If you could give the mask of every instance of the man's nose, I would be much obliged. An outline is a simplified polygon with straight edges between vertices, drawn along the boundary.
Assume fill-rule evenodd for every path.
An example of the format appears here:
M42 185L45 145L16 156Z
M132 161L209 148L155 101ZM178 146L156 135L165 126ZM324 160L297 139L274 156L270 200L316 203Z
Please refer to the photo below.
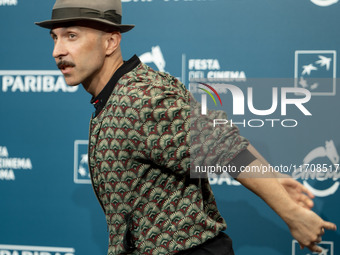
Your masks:
M60 40L56 40L54 45L53 54L52 54L54 58L57 58L67 55L67 51L65 46L63 42Z

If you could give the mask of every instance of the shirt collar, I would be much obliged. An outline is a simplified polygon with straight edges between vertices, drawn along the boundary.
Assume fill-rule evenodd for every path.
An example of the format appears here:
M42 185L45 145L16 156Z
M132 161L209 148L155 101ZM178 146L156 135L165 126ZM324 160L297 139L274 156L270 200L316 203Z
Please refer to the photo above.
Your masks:
M110 96L116 84L121 77L135 68L140 62L139 58L135 55L127 61L124 61L123 65L118 68L109 81L103 89L96 97L92 97L91 102L91 104L93 104L95 108L95 115L93 116L97 116L104 107Z

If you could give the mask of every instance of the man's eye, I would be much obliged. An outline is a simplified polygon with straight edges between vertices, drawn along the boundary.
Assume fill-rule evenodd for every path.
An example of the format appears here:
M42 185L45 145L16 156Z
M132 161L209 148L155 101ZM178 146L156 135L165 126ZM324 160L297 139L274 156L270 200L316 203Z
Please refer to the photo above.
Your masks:
M69 34L69 38L72 39L73 39L77 36L74 34Z

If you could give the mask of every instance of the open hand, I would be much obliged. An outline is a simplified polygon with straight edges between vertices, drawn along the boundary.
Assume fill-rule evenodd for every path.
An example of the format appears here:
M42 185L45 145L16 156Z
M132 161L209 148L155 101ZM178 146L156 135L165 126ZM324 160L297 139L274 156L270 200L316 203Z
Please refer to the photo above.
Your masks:
M287 175L280 174L277 179L280 184L282 185L289 195L293 200L294 201L303 207L310 209L314 206L314 204L312 200L314 196L304 185Z
M292 218L286 222L290 230L293 237L299 242L301 249L308 247L311 251L316 252L322 252L322 249L316 244L322 242L322 237L327 229L336 231L336 224L322 220L319 216L312 211L302 207L297 207L296 211L292 213Z

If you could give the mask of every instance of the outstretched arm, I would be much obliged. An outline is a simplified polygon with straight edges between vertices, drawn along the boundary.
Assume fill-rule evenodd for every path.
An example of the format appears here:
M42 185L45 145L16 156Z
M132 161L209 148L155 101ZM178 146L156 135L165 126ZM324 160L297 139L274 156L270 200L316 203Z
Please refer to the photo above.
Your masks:
M314 204L312 200L314 197L310 190L309 190L302 184L294 179L290 176L286 174L278 173L280 172L275 172L274 174L278 181L284 188L288 193L289 195L295 202L304 207L310 209L314 206ZM250 144L249 145L247 149L258 159L265 165L269 165L269 164L261 154Z
M320 252L323 250L316 243L321 242L324 229L336 230L336 225L330 222L327 222L322 219L312 211L305 208L296 203L288 193L286 189L280 183L274 174L269 172L264 173L248 172L244 172L239 174L238 178L237 178L240 183L263 199L287 224L293 237L297 240L302 248L305 246L314 252ZM259 168L267 163L258 158L248 165L250 167ZM252 147L247 148L252 152Z

